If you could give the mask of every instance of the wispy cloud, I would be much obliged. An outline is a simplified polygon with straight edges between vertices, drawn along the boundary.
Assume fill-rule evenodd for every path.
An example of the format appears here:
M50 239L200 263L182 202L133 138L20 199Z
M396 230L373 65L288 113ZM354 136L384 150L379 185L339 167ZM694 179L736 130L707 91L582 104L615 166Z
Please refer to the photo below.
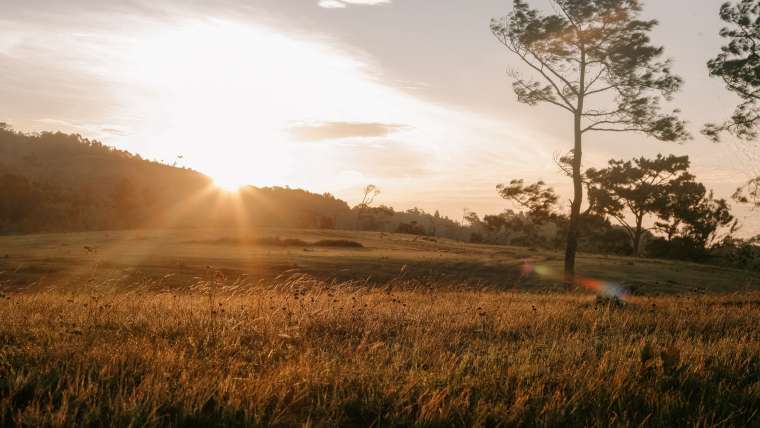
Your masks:
M347 122L323 122L315 124L293 126L289 128L289 132L294 138L304 141L312 141L333 140L353 138L372 138L385 137L393 133L409 128L408 126L399 124L375 123Z
M345 8L350 5L376 5L387 4L391 3L391 0L321 0L317 3L319 7L330 9L341 9Z

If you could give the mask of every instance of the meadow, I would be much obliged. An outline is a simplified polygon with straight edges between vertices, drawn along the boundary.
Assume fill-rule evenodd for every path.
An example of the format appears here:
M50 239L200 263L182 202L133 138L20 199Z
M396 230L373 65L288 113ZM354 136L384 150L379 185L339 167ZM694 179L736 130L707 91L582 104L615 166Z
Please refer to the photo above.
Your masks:
M700 265L586 255L579 261L584 275L622 284L632 293L623 302L600 298L586 289L567 290L548 277L522 271L526 259L550 272L562 261L555 253L535 249L485 246L372 233L260 230L254 238L232 238L224 231L154 231L8 237L0 239L4 248L0 318L0 424L8 426L760 426L760 295L755 277L743 272ZM359 242L361 247L320 246L319 240ZM475 280L463 280L470 269Z
M308 275L318 280L360 283L370 286L382 286L400 279L420 287L458 287L467 289L489 287L500 290L553 291L565 290L556 276L562 269L563 253L537 248L472 244L446 239L394 233L261 228L244 230L230 229L166 229L9 236L0 237L0 290L25 291L56 289L82 290L92 286L96 292L123 291L127 289L182 290L214 273L223 275L226 281L246 286L253 286L286 280L293 276ZM580 254L577 271L583 276L616 283L636 294L648 295L710 292L742 292L760 289L760 274L733 269L686 262L587 254ZM554 275L524 275L523 268L526 262L542 267Z

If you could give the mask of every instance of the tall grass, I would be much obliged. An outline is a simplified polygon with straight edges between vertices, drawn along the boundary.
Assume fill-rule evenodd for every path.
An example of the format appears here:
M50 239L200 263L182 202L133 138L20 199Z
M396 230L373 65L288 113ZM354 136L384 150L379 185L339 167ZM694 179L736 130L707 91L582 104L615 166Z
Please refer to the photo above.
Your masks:
M596 302L591 296L568 294L537 294L485 291L368 289L350 285L295 282L232 292L214 279L186 294L147 292L89 294L54 291L4 295L0 308L0 419L4 426L442 426L687 426L760 426L760 294L639 299L623 308Z

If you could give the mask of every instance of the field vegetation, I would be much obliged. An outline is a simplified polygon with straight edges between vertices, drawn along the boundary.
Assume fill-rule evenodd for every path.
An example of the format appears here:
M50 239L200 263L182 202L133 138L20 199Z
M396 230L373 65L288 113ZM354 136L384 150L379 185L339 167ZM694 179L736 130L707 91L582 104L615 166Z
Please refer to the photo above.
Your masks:
M0 421L7 426L504 426L753 426L760 422L760 293L687 297L639 297L622 306L583 294L529 293L480 290L422 289L415 285L370 289L353 284L325 283L302 277L252 289L241 289L214 276L181 293L135 291L115 294L53 292L4 295L0 310Z
M231 231L165 230L19 236L0 239L8 257L2 257L0 327L0 423L5 426L545 426L751 426L760 423L760 296L757 277L747 272L691 263L585 255L578 260L583 275L623 287L631 295L611 301L581 288L568 290L547 272L562 272L560 254L531 248L471 244L399 234L262 229L239 239ZM524 272L526 262L543 268Z

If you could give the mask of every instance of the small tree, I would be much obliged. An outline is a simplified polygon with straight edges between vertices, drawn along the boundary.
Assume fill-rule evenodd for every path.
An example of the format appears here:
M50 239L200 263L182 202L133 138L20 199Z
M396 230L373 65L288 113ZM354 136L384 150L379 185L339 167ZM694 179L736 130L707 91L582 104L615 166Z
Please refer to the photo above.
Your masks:
M381 192L379 188L373 184L369 184L363 188L363 196L361 202L356 206L357 212L356 225L356 229L360 229L360 225L363 216L365 216L367 211L371 206L375 199Z
M524 180L520 179L518 180L513 180L507 185L501 184L497 185L497 190L500 196L505 199L513 202L526 209L532 218L536 221L540 222L551 218L556 207L558 197L553 188L547 186L545 182L540 181L526 186Z
M641 240L645 231L644 220L646 216L656 214L666 202L672 183L677 180L686 180L693 177L687 173L690 165L688 156L666 156L658 155L655 159L637 158L630 161L610 160L607 168L599 170L593 169L587 170L586 175L590 205L591 209L599 214L612 217L628 232L634 255L639 257ZM630 221L627 214L633 217Z
M738 222L731 213L729 205L725 199L716 199L712 191L707 191L704 185L688 179L674 181L667 201L663 204L658 213L660 220L655 226L666 235L669 242L679 238L703 252L709 249L723 238L729 238L738 228Z
M514 80L513 87L519 101L531 105L546 103L564 110L572 117L574 142L573 147L572 172L574 195L572 200L565 255L565 273L569 280L574 274L583 191L582 174L583 137L590 132L640 132L664 141L682 140L688 137L684 124L677 116L677 111L667 114L661 113L661 97L668 99L681 87L682 80L671 73L669 61L660 61L664 48L651 45L648 34L658 22L637 19L642 7L639 0L551 0L556 9L556 14L545 16L522 0L513 0L513 11L505 18L491 20L491 31L501 43L531 69L539 78L524 78L516 72L510 73Z
M499 184L497 190L502 198L506 199L527 210L524 216L518 216L512 215L510 219L504 218L503 227L507 229L524 233L527 239L532 240L532 244L543 243L544 240L541 235L541 227L550 222L559 223L559 217L556 212L556 205L559 198L553 188L548 186L542 181L526 185L523 179L513 180L507 185ZM494 223L493 219L489 220Z

